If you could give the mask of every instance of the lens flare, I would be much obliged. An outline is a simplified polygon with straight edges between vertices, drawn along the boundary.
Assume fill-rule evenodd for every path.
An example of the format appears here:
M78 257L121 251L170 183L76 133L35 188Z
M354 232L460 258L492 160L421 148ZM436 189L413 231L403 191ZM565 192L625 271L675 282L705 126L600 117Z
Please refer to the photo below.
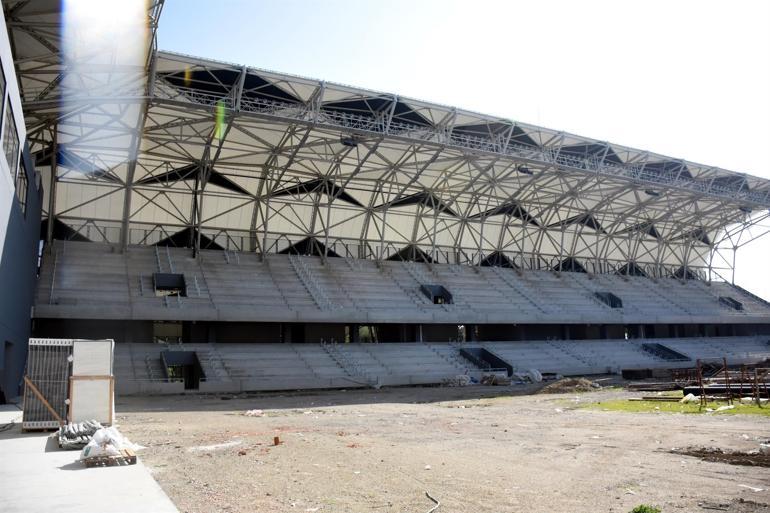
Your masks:
M87 135L59 131L59 143L87 146L90 154L99 154L106 166L116 165L126 159L125 153L113 149L131 147L131 129L138 126L141 118L141 101L129 102L120 106L116 103L102 100L108 98L144 97L150 46L150 33L148 19L148 3L144 0L65 0L63 8L63 43L62 48L64 71L60 86L62 102L76 104L86 98L102 103L102 107L86 108L78 113L77 122L94 127Z
M225 108L224 104L222 100L218 100L216 105L215 118L215 139L219 142L224 138L225 132Z

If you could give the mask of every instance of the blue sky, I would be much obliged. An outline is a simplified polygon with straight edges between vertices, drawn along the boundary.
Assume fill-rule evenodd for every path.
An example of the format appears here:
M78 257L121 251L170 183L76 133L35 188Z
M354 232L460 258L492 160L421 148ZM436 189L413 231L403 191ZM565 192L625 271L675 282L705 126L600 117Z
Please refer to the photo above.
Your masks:
M159 48L378 90L455 106L583 135L720 167L770 178L770 2L754 0L740 2L708 1L528 1L344 0L220 1L166 0L159 29ZM756 276L770 247L770 237L739 253L738 281L770 299L770 273Z

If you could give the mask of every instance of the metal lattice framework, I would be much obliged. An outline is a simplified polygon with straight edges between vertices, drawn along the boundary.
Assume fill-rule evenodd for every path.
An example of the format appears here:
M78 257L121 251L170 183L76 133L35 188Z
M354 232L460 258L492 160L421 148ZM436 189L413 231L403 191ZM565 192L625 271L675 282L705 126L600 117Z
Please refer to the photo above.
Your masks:
M155 50L154 33L163 2L149 6L147 60L142 67L86 62L69 72L62 67L58 2L4 2L19 75L31 146L48 187L46 205L57 222L48 222L48 237L63 236L127 244L170 243L271 253L310 239L320 251L364 258L388 258L407 247L420 250L434 261L476 263L498 254L527 269L553 267L571 257L595 273L612 271L631 262L653 275L713 271L725 278L734 265L733 251L763 233L770 200L770 181L517 122L367 90ZM76 80L62 80L67 73L77 73Z

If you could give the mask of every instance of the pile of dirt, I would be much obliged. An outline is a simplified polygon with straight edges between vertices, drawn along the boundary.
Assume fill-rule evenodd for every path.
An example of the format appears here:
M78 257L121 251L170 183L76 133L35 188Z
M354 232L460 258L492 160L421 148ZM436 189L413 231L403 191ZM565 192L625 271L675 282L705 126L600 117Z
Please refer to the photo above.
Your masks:
M738 451L728 451L715 447L687 447L689 448L674 449L670 452L677 454L697 457L705 461L725 463L736 465L770 467L770 454L757 451L742 452Z
M553 394L558 393L565 393L584 392L597 390L601 386L585 378L564 378L547 385L540 390L539 393Z

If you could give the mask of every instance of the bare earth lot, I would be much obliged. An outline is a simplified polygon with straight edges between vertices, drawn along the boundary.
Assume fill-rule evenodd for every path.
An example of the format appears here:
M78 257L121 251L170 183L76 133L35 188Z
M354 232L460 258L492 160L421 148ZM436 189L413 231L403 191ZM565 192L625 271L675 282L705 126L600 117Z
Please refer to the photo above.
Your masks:
M163 488L182 512L346 512L355 513L426 512L434 505L424 494L426 490L442 503L436 513L567 512L627 512L640 503L658 504L665 512L770 511L770 468L713 463L667 452L674 447L705 446L744 451L758 448L758 440L770 438L770 420L759 415L700 415L611 412L581 407L584 403L632 395L617 390L555 395L521 395L527 387L415 388L257 395L223 400L218 395L119 399L117 406L120 428L132 441L148 447L139 454ZM261 408L264 417L242 416L243 411ZM280 436L281 445L273 446L273 436Z

